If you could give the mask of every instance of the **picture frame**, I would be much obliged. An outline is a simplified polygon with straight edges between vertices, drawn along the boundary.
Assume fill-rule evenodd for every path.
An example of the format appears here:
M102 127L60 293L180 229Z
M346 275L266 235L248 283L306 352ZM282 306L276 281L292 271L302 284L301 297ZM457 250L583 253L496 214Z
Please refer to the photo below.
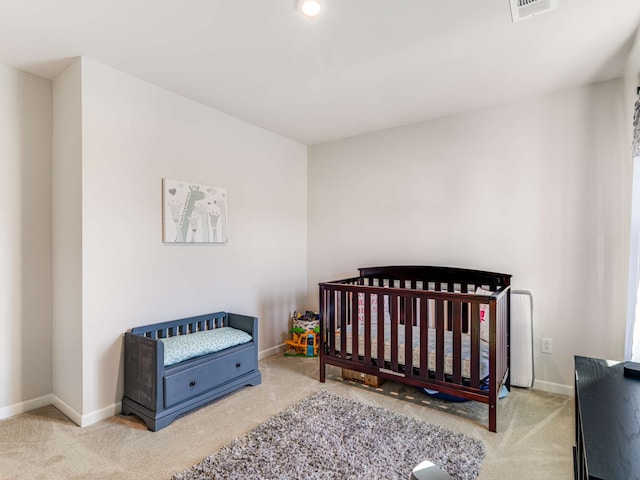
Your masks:
M228 242L227 195L227 189L223 187L218 187L167 178L163 178L163 243L205 243L224 244Z

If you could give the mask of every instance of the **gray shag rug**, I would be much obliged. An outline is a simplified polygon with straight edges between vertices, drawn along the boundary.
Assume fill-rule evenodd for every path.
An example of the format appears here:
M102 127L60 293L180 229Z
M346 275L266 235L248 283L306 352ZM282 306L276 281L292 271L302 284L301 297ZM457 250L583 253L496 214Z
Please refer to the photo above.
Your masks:
M172 480L283 479L387 479L409 480L413 467L428 459L455 479L473 480L477 478L485 451L483 443L479 440L378 407L366 405L354 400L323 391L287 409L221 449L187 471L175 475Z

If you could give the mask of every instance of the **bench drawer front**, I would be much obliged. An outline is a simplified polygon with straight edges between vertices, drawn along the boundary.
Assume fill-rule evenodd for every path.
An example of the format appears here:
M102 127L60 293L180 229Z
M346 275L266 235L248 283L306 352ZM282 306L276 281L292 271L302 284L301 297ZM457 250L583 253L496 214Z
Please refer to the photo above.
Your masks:
M226 382L256 369L255 360L248 350L217 357L210 362L193 367L165 377L164 381L165 397L165 409L217 387Z

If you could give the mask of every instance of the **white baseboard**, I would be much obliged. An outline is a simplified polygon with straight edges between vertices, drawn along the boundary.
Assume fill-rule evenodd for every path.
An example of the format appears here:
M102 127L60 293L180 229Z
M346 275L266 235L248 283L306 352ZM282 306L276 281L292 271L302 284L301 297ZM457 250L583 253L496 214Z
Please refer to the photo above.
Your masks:
M539 380L535 380L533 388L551 393L559 394L566 396L574 396L574 387L572 386Z
M121 412L121 402L117 402L106 407L91 413L82 416L82 422L81 426L84 427L94 424L111 417L117 415Z
M51 394L51 404L59 410L66 416L74 423L79 426L82 426L82 414L76 410L64 401L54 394Z
M118 414L121 412L121 402L115 403L106 407L91 413L85 414L80 413L57 396L53 394L51 394L52 400L50 403L58 409L74 423L81 427L85 427L89 426Z
M280 354L283 354L285 349L285 344L283 343L281 344L259 352L258 355L258 359L261 360L261 359Z
M32 410L52 404L52 394L48 394L35 398L4 407L0 408L0 420L8 418L25 413Z

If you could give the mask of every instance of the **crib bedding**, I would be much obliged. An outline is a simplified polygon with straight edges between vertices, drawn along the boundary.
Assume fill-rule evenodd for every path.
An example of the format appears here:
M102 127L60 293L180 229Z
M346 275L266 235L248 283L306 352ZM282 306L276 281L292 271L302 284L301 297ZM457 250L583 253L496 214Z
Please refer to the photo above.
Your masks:
M462 377L470 379L471 373L471 343L469 334L461 333L461 353L462 357L461 368ZM448 375L453 375L453 331L444 331L444 372ZM436 329L428 328L428 370L436 371ZM489 375L489 343L480 340L480 379L483 379ZM412 333L413 346L412 351L412 361L414 366L419 366L422 353L420 345L420 328L414 325ZM398 325L398 364L404 364L405 358L405 325ZM391 329L388 323L384 329L384 351L385 361L391 361ZM377 346L378 342L377 335L377 326L375 322L371 327L371 338L369 339L371 347L371 357L377 359ZM363 356L365 351L364 325L360 325L358 329L358 355ZM352 327L347 325L347 353L352 355ZM336 339L336 351L340 351L339 333Z

